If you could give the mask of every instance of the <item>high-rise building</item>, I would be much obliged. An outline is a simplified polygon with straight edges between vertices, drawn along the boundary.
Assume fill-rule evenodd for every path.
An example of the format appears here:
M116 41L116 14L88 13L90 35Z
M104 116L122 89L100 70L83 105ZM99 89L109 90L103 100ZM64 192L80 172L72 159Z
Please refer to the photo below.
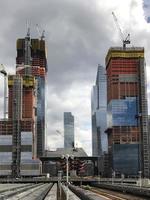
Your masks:
M137 176L140 170L144 177L149 177L149 154L150 148L149 144L148 125L147 95L146 94L145 72L144 49L139 47L125 48L115 47L117 48L110 48L107 54L106 59L107 83L107 96L108 118L108 126L107 130L108 138L108 146L110 158L110 168L117 173L122 174L129 175L133 175Z
M74 117L71 112L64 112L64 148L70 148L74 147Z
M34 112L35 102L35 96L34 92L36 83L35 84L35 80L33 76L26 75L22 76L18 75L9 75L8 78L8 85L9 89L8 100L8 118L12 123L12 172L13 176L19 175L20 173L21 165L21 161L28 159L32 160L32 158L36 158L36 138L35 133L36 135L35 128L35 116ZM27 138L28 142L25 142Z
M96 83L93 87L92 92L91 102L92 116L92 155L95 156L100 156L104 154L104 152L107 152L108 150L108 146L107 135L105 132L105 131L107 127L107 121L106 117L107 111L107 101L106 90L107 92L106 83L106 72L104 67L100 65L98 65L98 69L97 74Z
M37 156L39 157L43 155L45 147L45 78L47 70L47 59L46 54L45 41L43 37L40 38L42 39L31 39L30 36L29 32L28 32L26 37L22 39L18 39L17 42L17 49L16 66L17 74L19 74L22 76L26 75L30 75L34 77L36 81L36 108L35 113L36 111L36 117L37 141ZM26 103L27 101L28 103L31 99L27 93L26 94Z
M39 175L41 170L41 163L38 158L43 155L44 151L45 135L45 77L47 69L47 64L44 38L38 39L30 39L30 31L28 28L27 36L23 39L17 39L16 75L8 75L8 119L0 120L0 140L2 140L0 144L0 175L12 175L13 177L17 177L23 175ZM8 156L7 160L4 158Z
M37 136L35 127L36 121L35 109L36 105L36 97L35 93L36 83L34 76L24 75L23 76L17 75L8 75L8 85L9 89L8 96L8 119L0 120L0 137L1 141L0 146L0 155L1 159L0 166L0 175L12 175L13 177L17 177L23 175L39 175L40 173L41 164L39 160L37 160L37 152L36 147L37 149L36 136ZM5 156L8 155L8 159L6 161Z

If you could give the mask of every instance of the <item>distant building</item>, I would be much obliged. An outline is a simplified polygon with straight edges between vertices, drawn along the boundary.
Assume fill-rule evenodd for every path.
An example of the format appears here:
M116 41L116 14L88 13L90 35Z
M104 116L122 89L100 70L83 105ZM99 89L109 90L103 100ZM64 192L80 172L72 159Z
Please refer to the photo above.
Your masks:
M104 152L107 152L108 150L108 146L107 135L105 132L107 125L107 101L106 90L107 92L106 83L106 72L104 67L99 65L98 64L98 68L96 82L95 86L93 86L91 99L92 125L92 155L95 156L100 156L104 154Z
M70 148L74 147L74 116L70 113L72 112L64 112L64 148Z
M109 160L111 173L114 171L119 174L124 174L127 176L138 176L139 171L142 171L142 175L145 177L149 177L150 173L150 166L149 168L150 160L149 161L150 153L150 148L148 130L148 116L147 101L146 88L144 52L144 48L139 47L125 48L118 47L114 47L109 49L106 58L107 84L107 96L108 118L108 126L107 130L108 138Z

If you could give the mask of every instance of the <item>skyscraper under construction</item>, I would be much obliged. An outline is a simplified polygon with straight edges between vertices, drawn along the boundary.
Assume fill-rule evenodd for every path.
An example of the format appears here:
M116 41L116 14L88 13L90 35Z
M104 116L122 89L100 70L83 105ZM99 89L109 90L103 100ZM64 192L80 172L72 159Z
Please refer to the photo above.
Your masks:
M1 161L0 166L0 175L11 175L15 177L22 175L39 175L41 170L41 162L37 158L43 155L44 150L45 136L45 78L47 70L47 64L44 35L39 39L30 39L30 29L28 29L27 35L22 39L17 40L16 75L8 75L8 119L0 120L0 157ZM5 156L7 156L7 161L5 160Z
M147 103L145 69L144 52L144 48L137 47L127 48L114 47L109 49L106 58L107 84L107 97L108 119L108 126L107 130L108 138L108 148L110 157L111 169L116 173L128 175L133 175L137 176L140 170L144 177L149 177L150 173L149 163L150 149L148 130L148 116Z
M44 151L45 137L45 78L47 71L47 61L46 54L45 41L43 35L40 40L38 39L30 39L30 35L28 32L27 35L24 39L18 39L17 42L17 49L16 66L17 74L19 74L22 76L28 75L32 75L35 79L36 83L36 101L37 106L35 108L35 113L37 120L36 124L35 124L37 132L36 131L37 137L37 155L38 157L43 155ZM27 91L24 97L25 101L23 105L27 106L31 100L30 95L29 97L28 92ZM30 111L30 109L28 109L28 114Z

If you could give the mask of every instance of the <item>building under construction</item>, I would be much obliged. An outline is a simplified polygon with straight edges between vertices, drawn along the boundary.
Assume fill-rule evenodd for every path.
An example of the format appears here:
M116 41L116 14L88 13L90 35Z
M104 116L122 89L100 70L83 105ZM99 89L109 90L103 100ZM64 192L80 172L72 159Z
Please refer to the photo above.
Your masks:
M108 147L110 159L110 165L111 173L125 174L127 176L132 175L136 177L141 170L143 177L149 177L150 173L149 162L149 146L148 123L148 117L147 100L145 78L145 69L144 52L144 48L135 47L129 48L125 48L115 47L109 49L106 58L107 84L107 96L108 118L108 127L107 131L108 137Z
M8 75L8 119L0 120L0 160L2 161L0 164L0 175L12 175L13 177L17 177L21 175L39 175L41 170L41 162L37 159L43 155L44 150L45 136L45 77L47 70L47 63L44 38L42 35L41 39L30 39L30 31L28 28L27 36L23 39L17 39L16 75ZM6 162L6 155L8 158Z
M47 62L46 53L45 42L44 37L41 37L41 39L30 39L30 38L29 34L25 39L18 39L17 42L17 55L16 60L17 66L16 64L17 70L17 74L20 74L21 76L28 75L32 76L35 78L36 84L36 108L35 112L37 119L36 127L38 131L37 132L37 156L39 157L43 155L45 146L45 94L45 78L47 70ZM27 105L29 101L32 101L32 97L26 92L24 105ZM25 62L25 67L23 66L24 64Z

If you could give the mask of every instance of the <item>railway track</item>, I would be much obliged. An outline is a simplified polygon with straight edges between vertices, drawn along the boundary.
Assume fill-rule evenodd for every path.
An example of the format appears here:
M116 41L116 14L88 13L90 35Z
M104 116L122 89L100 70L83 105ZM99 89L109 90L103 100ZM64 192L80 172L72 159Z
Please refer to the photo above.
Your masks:
M7 192L9 189L9 191L13 191L17 189L26 187L31 185L33 184L0 184L0 196L1 194L2 193Z
M58 200L57 196L61 191L61 196L59 196L59 200L66 200L66 195L68 196L68 200L80 200L78 199L85 200L145 200L149 199L149 198L133 196L126 193L123 193L116 191L94 187L85 186L79 187L73 185L69 185L69 190L64 184L56 185L58 184L48 183L40 183L38 184L26 184L18 185L20 184L14 186L8 185L9 187L8 188L4 185L0 187L0 200ZM61 185L61 190L60 188Z
M57 184L49 183L38 183L40 184L35 184L11 185L7 189L7 184L2 188L0 188L0 200L57 200L58 189L58 185ZM80 200L77 196L70 191L64 184L61 184L61 193L60 200L66 200L66 199L68 195L68 200Z
M98 196L102 197L106 199L113 200L148 200L149 198L134 196L133 195L125 194L118 192L115 191L102 189L94 187L90 187L89 190L90 191L94 193L100 195Z
M29 185L22 187L17 188L12 190L12 188L10 191L10 189L0 192L0 200L18 200L16 199L23 200L43 200L51 188L53 184L51 183L49 184L35 184Z
M119 191L114 191L106 189L101 189L101 188L85 186L79 187L71 185L69 187L80 199L85 200L146 200L150 199L150 198L142 197L137 196L125 193L117 192Z

